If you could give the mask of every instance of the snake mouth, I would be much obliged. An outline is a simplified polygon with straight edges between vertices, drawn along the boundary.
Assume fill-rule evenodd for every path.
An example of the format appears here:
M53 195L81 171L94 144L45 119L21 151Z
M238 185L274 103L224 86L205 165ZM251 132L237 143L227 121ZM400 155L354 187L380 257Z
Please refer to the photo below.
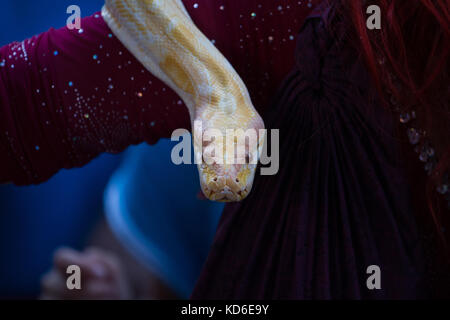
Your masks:
M215 191L207 187L205 189L206 196L211 200L221 202L237 202L243 200L248 195L248 191L246 189L237 191L238 192L234 192L227 186L226 186L221 190L219 190Z
M202 191L209 200L221 202L237 202L246 198L250 191L252 186L254 171L249 165L232 165L231 168L228 168L227 173L220 174L221 169L213 172L209 166L202 165L200 171Z

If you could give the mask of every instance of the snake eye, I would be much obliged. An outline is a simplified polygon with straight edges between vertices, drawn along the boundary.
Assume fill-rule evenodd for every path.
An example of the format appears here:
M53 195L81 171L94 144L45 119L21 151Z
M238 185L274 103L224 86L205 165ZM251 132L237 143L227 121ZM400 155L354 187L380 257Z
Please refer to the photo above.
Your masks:
M239 183L239 179L237 177L235 181L238 183Z

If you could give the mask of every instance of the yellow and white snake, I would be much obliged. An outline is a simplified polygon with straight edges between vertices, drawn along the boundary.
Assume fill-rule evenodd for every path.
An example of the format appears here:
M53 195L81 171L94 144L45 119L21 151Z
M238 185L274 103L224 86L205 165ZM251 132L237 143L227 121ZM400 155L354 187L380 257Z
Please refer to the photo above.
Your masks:
M117 37L138 60L153 74L174 90L181 98L189 110L192 124L194 148L197 159L201 187L206 197L216 201L239 201L245 198L251 189L256 169L256 162L264 140L264 135L258 135L258 143L247 151L245 163L240 162L232 164L225 159L238 157L235 153L231 155L223 140L204 141L203 134L208 129L219 129L225 138L228 130L264 129L264 123L253 106L247 89L235 70L227 60L193 23L181 0L106 0L102 12L103 18ZM213 150L223 150L223 161L217 161L217 155L210 151ZM242 140L233 138L233 144L237 145Z

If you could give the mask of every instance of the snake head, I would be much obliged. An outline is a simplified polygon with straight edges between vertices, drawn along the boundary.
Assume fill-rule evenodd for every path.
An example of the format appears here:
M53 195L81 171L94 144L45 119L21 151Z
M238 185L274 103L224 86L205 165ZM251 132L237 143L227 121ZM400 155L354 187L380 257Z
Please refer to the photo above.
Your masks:
M219 165L215 164L209 165L202 163L199 167L200 179L202 190L207 198L214 201L225 202L233 202L240 201L247 197L252 187L256 166L252 164L232 165Z
M231 129L223 130L208 128L210 129L202 130L194 126L194 150L198 167L201 187L204 194L210 200L222 202L235 202L240 201L247 197L251 190L257 166L258 159L261 152L264 141L264 136L260 130L264 128L263 121L259 118L257 124L246 130L240 129Z

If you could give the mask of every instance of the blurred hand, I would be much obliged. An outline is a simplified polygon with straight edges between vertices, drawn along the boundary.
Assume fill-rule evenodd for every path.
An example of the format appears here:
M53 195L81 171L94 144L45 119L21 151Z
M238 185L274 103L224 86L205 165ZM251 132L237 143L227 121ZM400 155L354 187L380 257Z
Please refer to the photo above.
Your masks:
M42 287L41 300L88 299L132 299L131 289L121 265L119 259L114 255L97 248L90 248L81 253L71 249L63 248L55 252L53 269L48 272L42 279L41 285ZM76 265L80 267L81 271L81 289L77 289L69 290L66 283L69 276L66 272L69 265Z

